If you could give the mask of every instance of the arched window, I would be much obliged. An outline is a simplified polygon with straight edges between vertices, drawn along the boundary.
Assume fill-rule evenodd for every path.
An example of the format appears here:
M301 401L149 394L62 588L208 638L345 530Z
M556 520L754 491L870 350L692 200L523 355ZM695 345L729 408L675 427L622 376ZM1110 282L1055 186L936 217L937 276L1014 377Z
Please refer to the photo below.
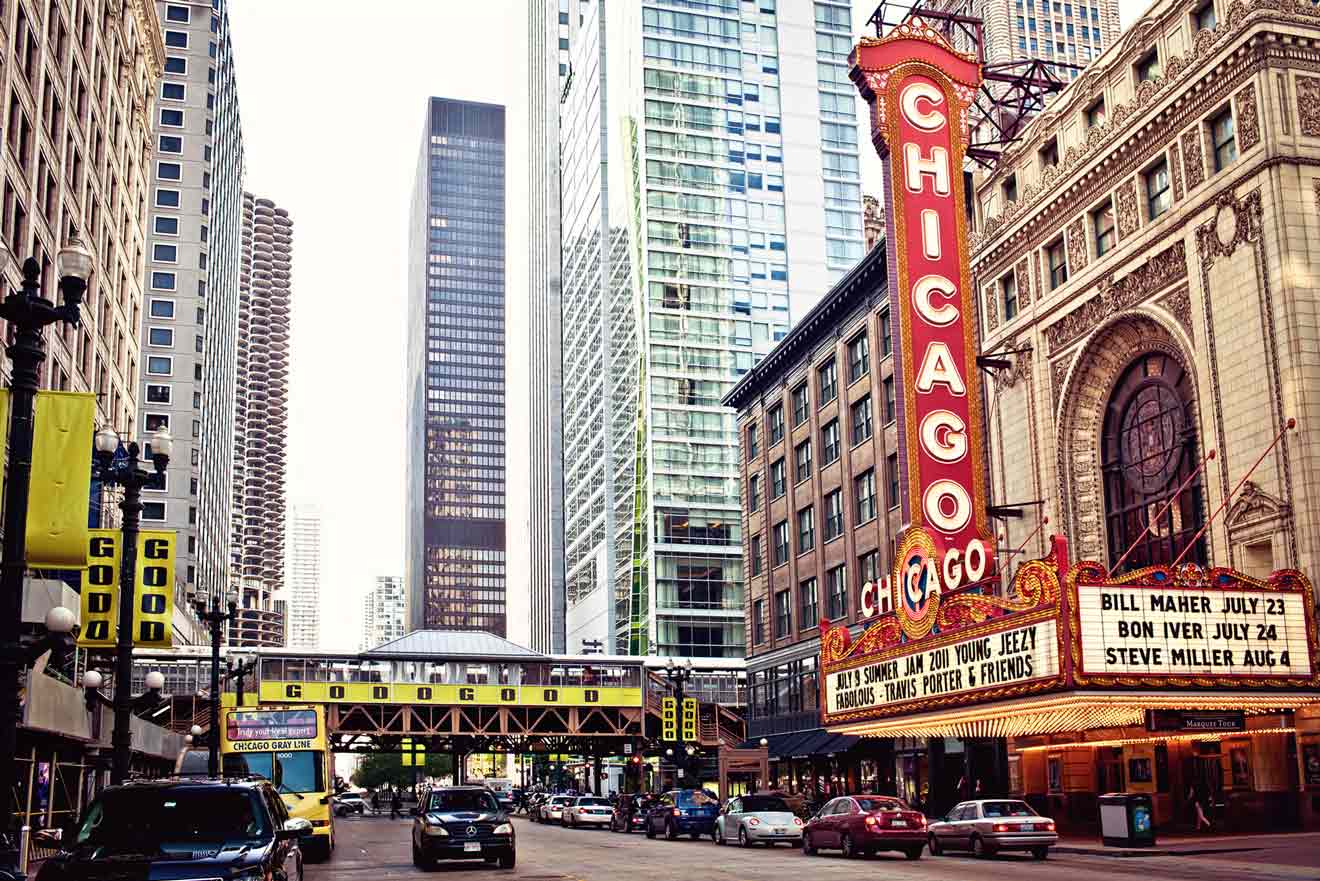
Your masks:
M1175 359L1157 352L1144 354L1127 367L1111 393L1104 419L1102 452L1108 544L1111 567L1135 542L1135 546L1124 562L1123 571L1172 562L1202 526L1201 477L1194 478L1165 512L1164 508L1196 469L1198 447L1190 378ZM1205 563L1204 539L1197 539L1197 546L1183 557L1184 562Z

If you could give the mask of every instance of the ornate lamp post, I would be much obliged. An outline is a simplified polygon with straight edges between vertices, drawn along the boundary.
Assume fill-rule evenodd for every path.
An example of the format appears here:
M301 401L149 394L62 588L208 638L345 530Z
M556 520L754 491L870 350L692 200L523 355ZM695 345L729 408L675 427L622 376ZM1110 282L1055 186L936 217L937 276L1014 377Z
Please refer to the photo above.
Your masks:
M209 627L212 651L211 666L211 684L212 722L208 739L209 752L208 769L211 778L218 777L220 769L219 754L219 740L221 707L220 678L220 646L224 625L238 617L238 592L232 588L225 594L225 608L221 607L219 597L212 595L209 608L204 600L198 600L196 606L199 619Z
M165 429L158 430L151 438L151 456L154 473L143 467L137 442L127 444L127 459L115 460L121 439L113 429L104 427L95 436L95 469L100 480L107 486L120 486L125 490L120 506L122 514L122 543L115 674L114 723L112 734L112 784L122 783L129 773L131 741L130 719L132 706L131 687L133 635L132 631L137 561L137 544L142 507L141 490L158 476L165 473L172 450L172 439Z

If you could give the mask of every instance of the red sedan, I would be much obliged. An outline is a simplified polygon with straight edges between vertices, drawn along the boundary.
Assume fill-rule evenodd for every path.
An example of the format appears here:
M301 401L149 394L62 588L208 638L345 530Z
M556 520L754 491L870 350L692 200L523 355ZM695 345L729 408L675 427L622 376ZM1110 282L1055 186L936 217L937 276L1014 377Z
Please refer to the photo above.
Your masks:
M912 810L900 799L884 796L858 795L840 797L830 801L808 822L803 837L803 853L810 855L821 849L839 849L848 858L880 851L900 851L910 860L920 859L926 841L926 819L920 812Z

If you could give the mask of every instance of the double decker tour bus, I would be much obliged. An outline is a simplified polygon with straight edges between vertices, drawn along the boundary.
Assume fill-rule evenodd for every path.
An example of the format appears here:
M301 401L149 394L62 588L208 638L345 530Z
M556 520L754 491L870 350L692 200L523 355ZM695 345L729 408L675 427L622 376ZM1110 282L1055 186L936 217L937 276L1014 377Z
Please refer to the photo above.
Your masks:
M324 709L319 706L228 708L224 710L221 745L224 775L258 775L271 781L281 794L292 817L305 818L312 823L314 835L303 847L311 859L328 859L334 847L334 820L331 799L333 792L332 754L327 748Z

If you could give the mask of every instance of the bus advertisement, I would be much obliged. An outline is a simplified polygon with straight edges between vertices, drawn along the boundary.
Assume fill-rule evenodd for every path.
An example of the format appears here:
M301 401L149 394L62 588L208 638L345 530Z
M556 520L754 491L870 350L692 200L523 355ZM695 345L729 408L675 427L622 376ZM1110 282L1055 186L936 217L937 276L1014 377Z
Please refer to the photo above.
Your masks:
M333 788L332 754L327 748L324 708L303 706L286 708L229 708L224 711L221 742L225 775L257 775L270 780L282 795L291 816L304 818L312 822L314 837L303 848L312 859L328 859L334 847L334 821L331 800Z

